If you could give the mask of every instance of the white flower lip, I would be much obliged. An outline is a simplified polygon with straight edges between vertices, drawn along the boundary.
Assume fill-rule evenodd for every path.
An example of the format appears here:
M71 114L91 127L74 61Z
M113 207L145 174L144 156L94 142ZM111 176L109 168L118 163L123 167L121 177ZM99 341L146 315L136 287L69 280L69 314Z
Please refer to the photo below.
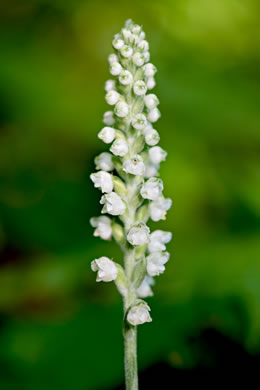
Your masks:
M149 129L151 130L146 131L145 136L145 141L147 145L151 146L155 146L160 141L160 137L158 131L154 129Z
M147 108L150 110L154 109L159 104L159 100L156 95L151 93L152 94L147 94L144 98L144 102Z
M146 199L153 200L157 200L160 196L164 188L162 180L158 178L154 177L153 177L149 179L142 185L140 192L142 197Z
M108 144L112 142L114 140L115 136L115 129L107 126L108 127L104 127L98 134L98 138L102 140L104 142Z
M121 39L114 39L112 43L112 44L115 49L120 50L124 45L124 41Z
M152 290L151 287L151 286L155 284L155 283L152 277L148 276L145 276L145 277L138 289L136 290L138 298L145 298L150 297L154 295Z
M107 216L102 216L98 217L94 217L90 219L91 226L96 228L94 232L94 236L97 237L99 237L105 240L110 240L112 236L112 232L111 221Z
M141 176L143 175L145 170L145 166L142 158L140 155L136 155L132 157L132 158L125 161L124 160L123 167L123 171L127 173L139 176Z
M112 62L110 69L110 73L114 76L116 76L120 74L122 70L122 67L119 62L114 62L113 64Z
M133 50L130 46L124 45L121 49L120 51L122 56L127 58L131 57L133 53Z
M147 80L147 89L150 90L154 88L156 84L154 77L149 77Z
M150 313L150 308L146 302L142 301L141 302L136 304L132 306L128 312L127 316L127 320L131 325L135 326L143 324L147 322L151 322L152 321L149 311Z
M148 244L149 242L149 234L150 230L147 225L146 225L143 223L138 223L130 229L127 235L127 240L134 246Z
M110 192L110 193L103 195L100 201L100 203L104 205L102 211L100 212L104 213L107 213L113 215L121 215L125 213L126 207L120 196L116 193L114 192Z
M160 220L165 220L166 218L166 212L171 208L172 202L170 198L165 198L162 196L160 196L156 201L152 201L150 204L150 216L153 221L156 222Z
M102 192L108 193L112 192L113 188L113 184L112 175L109 173L105 171L98 171L98 172L91 174L90 177L96 188L100 188Z
M117 278L118 272L117 268L113 261L108 258L108 257L103 256L97 259L96 259L91 262L91 270L95 272L98 271L96 281L99 282L101 281L108 282L115 280Z
M145 59L144 55L139 52L136 52L133 56L133 58L132 58L135 65L140 67L141 65L142 67L145 61Z
M148 77L153 77L157 71L156 67L152 64L150 63L148 63L143 66L145 76Z
M154 108L150 111L149 112L147 117L150 122L153 123L157 121L160 117L161 116L160 112L156 106L155 108Z

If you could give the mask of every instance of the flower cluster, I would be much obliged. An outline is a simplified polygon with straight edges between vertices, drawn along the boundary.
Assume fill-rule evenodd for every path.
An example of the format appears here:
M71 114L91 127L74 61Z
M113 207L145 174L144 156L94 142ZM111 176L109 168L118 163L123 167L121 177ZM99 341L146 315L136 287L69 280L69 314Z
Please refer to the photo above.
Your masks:
M163 192L164 187L163 182L159 177L159 171L160 163L166 159L167 153L158 145L160 138L158 131L154 128L154 124L160 117L159 100L155 94L149 91L156 85L154 77L157 71L156 67L150 62L149 44L141 27L128 20L120 33L116 34L112 43L115 52L108 57L111 75L115 77L105 82L105 100L112 108L104 113L103 121L105 126L98 132L98 138L109 145L109 152L103 152L95 158L95 164L97 171L90 176L95 187L101 190L102 194L100 202L103 206L101 213L110 215L110 217L102 215L91 219L91 225L95 228L94 235L108 241L113 237L120 245L124 253L125 269L131 270L131 278L120 265L104 256L91 262L92 271L97 271L97 281L114 281L128 303L126 318L129 324L136 325L151 321L149 305L139 298L145 298L153 295L151 287L154 283L154 277L164 272L166 263L169 259L169 254L166 250L166 244L172 239L172 233L159 230L151 232L147 224L150 217L152 221L165 220L167 211L171 208L171 199L164 197ZM128 295L134 298L130 303ZM123 271L118 272L120 266Z

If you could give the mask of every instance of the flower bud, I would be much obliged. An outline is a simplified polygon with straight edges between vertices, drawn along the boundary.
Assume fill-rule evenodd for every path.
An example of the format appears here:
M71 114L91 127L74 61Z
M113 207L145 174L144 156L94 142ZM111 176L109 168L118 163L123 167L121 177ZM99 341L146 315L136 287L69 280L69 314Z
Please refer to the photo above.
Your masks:
M129 46L125 45L121 48L120 52L122 56L126 58L130 58L131 57L133 53L133 49Z
M117 268L114 262L108 258L104 256L100 257L100 258L96 259L91 262L91 267L92 271L96 272L97 271L98 272L96 280L98 282L102 281L107 282L113 281L117 278L118 272Z
M124 45L124 41L121 39L114 39L112 43L113 47L117 50L120 50Z
M153 296L153 292L150 286L153 285L154 285L154 281L152 277L146 276L143 281L139 287L136 291L139 298L145 298Z
M151 322L152 320L150 314L149 315L150 308L146 302L142 301L140 301L131 307L127 314L127 320L130 324L134 326L143 324L147 322Z
M146 84L141 80L139 80L135 82L134 86L133 90L134 88L134 93L139 96L145 95L145 94L147 90Z
M147 108L150 110L154 109L159 104L159 100L155 94L149 94L144 97L144 101Z
M100 139L105 143L110 143L114 140L115 136L115 129L111 127L104 127L98 134L98 138Z
M147 124L147 120L145 115L143 114L136 114L132 120L132 125L135 129L140 130L144 129Z
M154 88L156 84L155 79L153 77L149 77L147 80L147 89L150 90Z
M160 220L165 220L166 218L166 212L171 208L172 202L170 198L165 198L162 196L160 196L156 201L152 201L150 204L149 209L150 207L150 216L152 220L156 222Z
M115 124L115 120L113 115L114 115L113 111L106 111L104 114L103 118L103 122L108 126L113 126L111 125Z
M150 122L153 123L157 121L160 117L161 115L159 110L157 109L159 108L155 108L150 111L149 112L147 117Z
M127 85L132 84L133 80L133 78L132 73L126 70L122 70L119 76L119 82L123 85Z
M155 146L149 149L149 157L152 163L157 164L158 164L166 159L167 153L167 152L160 147L159 146Z
M110 218L109 218L105 216L102 216L98 217L94 217L90 219L90 222L91 226L96 228L94 232L94 236L97 237L99 237L105 240L110 240L112 235L112 231L111 222Z
M115 80L110 80L110 79L106 81L105 84L105 91L107 92L115 90Z
M127 173L139 176L141 176L144 174L145 166L142 158L140 155L136 155L132 157L132 158L125 161L124 160L123 167L123 171Z
M152 177L145 182L141 188L140 192L142 197L146 199L153 200L154 200L158 199L161 194L163 190L163 184L162 180L158 178Z
M133 62L135 65L141 67L139 66L143 66L145 60L144 59L143 53L142 55L140 52L136 52L133 56Z
M152 146L156 145L160 140L160 137L158 132L154 129L149 129L145 134L145 141L147 145Z
M114 62L113 64L112 62L110 69L110 73L114 76L116 76L120 74L122 70L122 67L119 62Z
M95 188L100 188L102 192L108 193L112 192L113 188L113 185L112 176L110 173L103 171L99 171L96 173L94 173L90 175L90 177L93 183Z
M102 196L100 203L104 205L102 211L102 213L107 213L113 215L121 215L125 213L126 207L120 196L114 192L111 192L107 194Z
M120 95L117 91L113 90L109 90L111 91L108 91L105 97L106 101L109 105L114 105L118 102Z
M117 55L113 53L109 55L108 58L109 65L111 65L115 62L118 62L119 60Z
M111 171L114 169L114 165L112 160L112 156L111 154L107 152L104 152L97 156L96 156L94 161L96 166L96 169L99 169L105 171Z
M150 63L148 63L143 66L145 76L148 77L153 77L157 71L156 67L152 64Z
M149 276L156 276L163 273L165 271L165 267L164 264L168 262L170 256L168 252L153 252L146 258L147 260L147 272Z
M121 138L117 138L113 143L111 147L110 146L110 150L114 155L119 156L125 156L128 152L128 145L127 141Z
M115 109L115 113L118 117L122 117L122 118L127 116L129 111L129 109L127 103L123 101L120 101L116 104Z
M149 234L150 230L146 224L140 222L140 223L137 224L130 229L127 235L127 239L131 244L132 245L143 245L148 243L149 241Z

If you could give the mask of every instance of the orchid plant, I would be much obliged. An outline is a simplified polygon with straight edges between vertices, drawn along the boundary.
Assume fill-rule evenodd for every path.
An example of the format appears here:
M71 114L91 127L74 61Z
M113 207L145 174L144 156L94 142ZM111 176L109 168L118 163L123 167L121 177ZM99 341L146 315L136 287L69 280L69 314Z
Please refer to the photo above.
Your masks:
M163 182L159 177L159 164L166 159L167 153L158 145L160 138L158 131L152 125L160 118L159 101L156 95L149 92L156 85L154 77L157 69L150 61L149 44L141 27L128 19L120 33L115 35L113 42L114 53L109 55L110 74L115 77L105 82L106 101L112 108L104 114L103 121L105 125L97 135L105 144L111 144L108 152L103 152L95 158L96 171L90 177L95 187L101 190L102 195L100 202L103 206L101 213L106 215L91 218L90 224L95 228L94 235L106 240L115 239L124 254L122 265L105 256L92 260L91 269L97 273L96 281L114 282L123 298L124 310L123 332L125 351L125 368L126 390L138 390L137 353L136 339L137 335L137 326L151 321L150 308L144 299L153 295L154 277L163 273L170 255L166 250L166 245L172 238L171 232L156 230L151 233L147 223L149 218L154 221L164 220L172 202L163 196Z

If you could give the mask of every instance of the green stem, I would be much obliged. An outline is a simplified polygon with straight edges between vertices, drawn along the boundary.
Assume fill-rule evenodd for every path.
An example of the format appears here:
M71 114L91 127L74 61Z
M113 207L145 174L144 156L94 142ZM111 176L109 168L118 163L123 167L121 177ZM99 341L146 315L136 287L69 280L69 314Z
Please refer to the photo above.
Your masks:
M124 323L123 328L124 344L125 354L124 358L125 370L125 376L126 390L138 390L138 378L137 355L137 328L132 326L128 326L128 325Z

